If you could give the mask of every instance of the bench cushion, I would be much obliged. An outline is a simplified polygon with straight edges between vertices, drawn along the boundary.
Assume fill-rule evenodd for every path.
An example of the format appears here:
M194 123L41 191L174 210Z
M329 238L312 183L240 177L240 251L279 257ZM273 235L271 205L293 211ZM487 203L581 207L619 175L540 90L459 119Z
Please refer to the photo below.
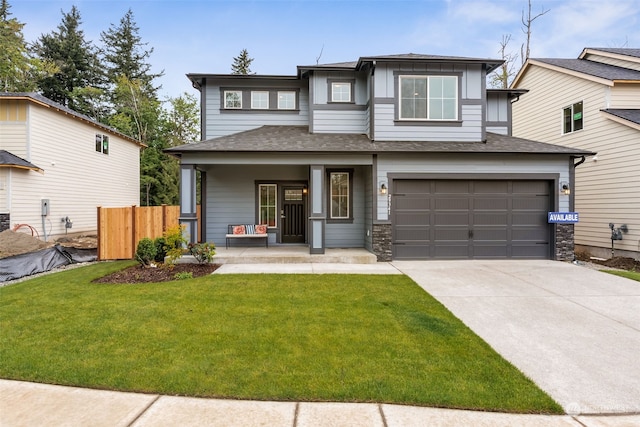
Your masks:
M234 235L242 235L246 234L245 227L244 225L236 225L238 226L234 226L232 231Z
M266 234L267 232L267 225L263 225L263 224L261 225L256 225L255 228L255 233L258 234Z

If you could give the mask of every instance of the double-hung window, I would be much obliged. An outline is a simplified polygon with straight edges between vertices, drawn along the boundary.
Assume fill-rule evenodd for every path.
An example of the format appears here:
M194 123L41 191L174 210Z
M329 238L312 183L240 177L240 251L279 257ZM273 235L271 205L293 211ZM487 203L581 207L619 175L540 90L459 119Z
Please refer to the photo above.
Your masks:
M352 87L351 83L347 82L331 82L331 102L337 102L348 103L352 102Z
M277 106L279 110L292 110L296 109L296 91L277 91L277 98L278 102Z
M445 121L458 119L458 77L442 75L433 76L419 75L399 75L399 108L398 119L403 120L432 120Z
M251 91L251 109L269 109L269 91Z
M351 195L352 190L351 181L351 173L348 171L333 171L329 173L329 195L330 207L329 212L331 220L347 220L351 219L351 209L352 204Z
M224 109L242 109L242 91L236 90L228 90L224 92Z
M259 217L259 224L265 224L269 227L276 227L277 197L277 184L259 184L258 189L259 207L258 211Z
M563 111L563 134L569 133L583 129L583 103L584 102L580 101L564 108Z

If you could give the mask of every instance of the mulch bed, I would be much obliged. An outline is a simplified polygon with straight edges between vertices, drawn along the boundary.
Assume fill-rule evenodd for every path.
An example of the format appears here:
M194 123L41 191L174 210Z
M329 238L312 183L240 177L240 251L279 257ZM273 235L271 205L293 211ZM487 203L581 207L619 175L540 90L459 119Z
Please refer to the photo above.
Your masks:
M610 259L602 261L597 260L593 260L593 262L609 267L632 271L636 271L640 272L640 261L627 257L615 257Z
M212 273L220 266L216 264L176 264L172 266L161 265L157 267L143 267L140 265L133 266L100 278L93 281L93 283L125 284L148 283L164 282L176 280L175 276L179 273L191 273L194 278L204 276Z

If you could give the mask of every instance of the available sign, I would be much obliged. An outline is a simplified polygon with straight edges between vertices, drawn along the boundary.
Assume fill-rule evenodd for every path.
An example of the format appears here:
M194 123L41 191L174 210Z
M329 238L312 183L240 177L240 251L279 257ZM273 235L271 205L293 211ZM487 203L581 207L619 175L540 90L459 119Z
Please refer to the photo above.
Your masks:
M579 214L576 212L548 212L548 223L579 223Z

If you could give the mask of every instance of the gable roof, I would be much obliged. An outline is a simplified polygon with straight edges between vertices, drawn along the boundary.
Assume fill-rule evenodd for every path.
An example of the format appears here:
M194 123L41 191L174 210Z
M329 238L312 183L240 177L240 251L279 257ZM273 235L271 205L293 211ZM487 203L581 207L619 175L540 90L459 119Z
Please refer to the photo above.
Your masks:
M590 53L596 53L601 52L613 54L618 55L628 56L638 58L640 58L640 48L585 48L579 57L581 59L586 56Z
M142 147L146 147L146 145L139 141L118 131L115 129L97 121L90 117L75 111L63 105L49 99L35 92L0 92L0 99L21 100L25 100L71 117L116 135L126 140Z
M32 170L37 172L44 173L43 169L5 150L0 150L0 167L4 167L21 169L25 169Z
M602 109L601 112L606 114L610 118L618 122L623 124L634 128L640 130L640 109Z
M546 64L562 68L584 74L612 81L617 81L621 80L630 81L640 81L640 71L630 69L597 62L588 60L578 59L541 58L536 58L531 61L539 65Z
M596 154L592 152L487 132L487 142L461 142L371 141L366 135L358 134L309 133L307 126L273 126L269 125L246 131L207 140L201 142L183 145L165 150L169 154L180 155L186 153L226 152L247 153L251 152L304 153L361 153L371 154L380 153L466 153L507 154L511 153L532 154L560 154L586 156Z

